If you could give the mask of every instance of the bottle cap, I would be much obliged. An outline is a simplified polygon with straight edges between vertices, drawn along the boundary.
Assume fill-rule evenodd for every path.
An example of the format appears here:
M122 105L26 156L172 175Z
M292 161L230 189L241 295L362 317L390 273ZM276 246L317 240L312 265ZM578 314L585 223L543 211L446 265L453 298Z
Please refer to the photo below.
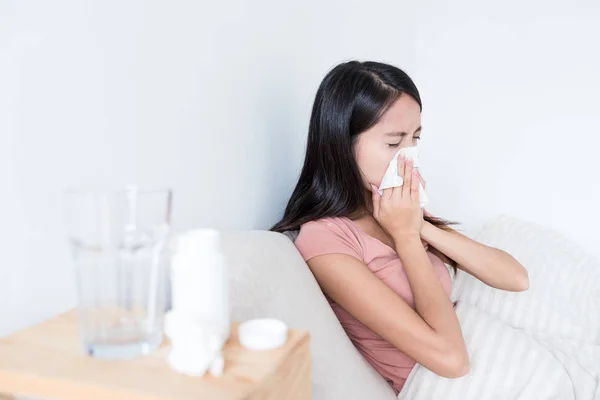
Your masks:
M257 319L249 320L239 325L238 330L239 341L244 347L250 350L267 350L274 349L281 346L286 342L288 332L287 325L278 319Z

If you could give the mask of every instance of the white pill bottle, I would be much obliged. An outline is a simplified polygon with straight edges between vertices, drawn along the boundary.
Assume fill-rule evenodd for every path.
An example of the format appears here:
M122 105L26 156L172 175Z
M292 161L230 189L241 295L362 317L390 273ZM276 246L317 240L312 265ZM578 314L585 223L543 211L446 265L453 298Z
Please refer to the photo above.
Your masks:
M201 376L210 368L212 373L219 375L222 365L221 350L230 333L230 320L227 267L221 246L221 236L219 231L210 229L197 229L184 232L176 236L172 243L171 290L172 296L172 308L165 318L165 333L171 340L171 350L168 361L172 368L188 375Z

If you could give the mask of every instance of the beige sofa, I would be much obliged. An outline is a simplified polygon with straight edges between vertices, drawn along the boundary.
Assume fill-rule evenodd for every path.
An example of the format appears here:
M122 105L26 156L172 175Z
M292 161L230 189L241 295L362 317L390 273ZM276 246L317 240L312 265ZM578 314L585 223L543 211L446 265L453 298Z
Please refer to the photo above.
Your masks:
M459 302L457 311L471 360L471 372L465 377L453 380L440 377L417 364L399 397L408 400L480 400L484 398L518 399L523 398L550 399L600 399L600 262L558 233L535 224L507 217L500 217L487 223L476 237L483 243L506 250L528 269L531 285L529 291L516 293L493 289L467 274L459 273L453 283L452 299ZM349 341L305 263L289 238L277 233L256 231L224 235L224 249L230 263L230 282L233 319L240 320L263 316L280 318L293 327L307 329L311 334L312 378L312 398L318 400L358 399L383 400L397 398L391 388L367 363ZM493 362L494 349L502 349L499 354L508 355L513 364Z
M396 400L395 393L388 384L363 358L354 347L346 335L326 300L312 274L290 239L283 234L261 231L230 233L224 235L224 248L229 264L232 319L240 321L257 317L274 317L285 321L290 327L306 329L311 333L312 383L312 399L319 400L357 399L382 400Z

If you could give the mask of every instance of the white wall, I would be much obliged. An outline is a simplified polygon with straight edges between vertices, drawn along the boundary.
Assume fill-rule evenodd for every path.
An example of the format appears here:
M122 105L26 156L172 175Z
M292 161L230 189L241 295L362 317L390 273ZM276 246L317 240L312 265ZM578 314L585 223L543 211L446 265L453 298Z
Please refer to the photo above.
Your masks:
M492 215L506 213L541 223L561 231L600 258L600 155L600 3L596 1L579 2L551 1L524 1L483 2L469 0L457 2L429 1L421 4L417 12L416 37L417 54L414 77L422 93L424 104L423 159L433 202L433 210L444 216L463 222L466 231L473 231Z
M295 182L302 160L311 102L321 77L337 62L350 58L383 60L401 66L415 79L424 99L424 158L433 212L462 221L470 232L489 216L503 212L525 217L562 230L592 251L595 247L600 187L594 179L600 165L595 149L600 144L598 102L600 56L597 45L599 5L569 5L566 10L544 3L503 2L503 9L481 8L478 2L452 2L451 8L441 1L411 3L387 2L282 2L274 0L213 2L83 1L0 0L0 244L0 336L73 306L73 274L64 237L61 188L75 183L107 183L173 186L175 193L174 229L205 225L228 229L266 228L276 221ZM556 153L565 149L577 152L578 158L569 163L561 162ZM584 198L573 195L579 186Z
M293 186L302 159L311 101L325 71L341 59L356 57L382 59L405 65L412 59L409 40L399 45L393 36L407 37L410 30L406 25L396 26L394 15L381 16L384 27L373 21L358 29L364 9L317 2L243 1L214 2L84 1L0 0L0 181L2 185L0 200L0 336L74 306L73 273L65 238L62 214L62 188L71 184L106 183L172 186L174 190L174 229L207 226L229 229L267 228L276 221ZM374 36L388 37L382 43L373 43ZM363 34L377 27L378 33Z

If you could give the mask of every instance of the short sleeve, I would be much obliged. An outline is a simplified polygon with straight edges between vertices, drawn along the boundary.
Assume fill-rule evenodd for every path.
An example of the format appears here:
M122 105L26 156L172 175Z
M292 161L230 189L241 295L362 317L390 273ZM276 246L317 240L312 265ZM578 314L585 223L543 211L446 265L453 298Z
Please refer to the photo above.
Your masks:
M356 237L347 226L333 222L329 219L324 219L306 223L301 226L300 232L294 243L301 254L305 261L320 255L335 254L346 254L363 261L362 249Z

